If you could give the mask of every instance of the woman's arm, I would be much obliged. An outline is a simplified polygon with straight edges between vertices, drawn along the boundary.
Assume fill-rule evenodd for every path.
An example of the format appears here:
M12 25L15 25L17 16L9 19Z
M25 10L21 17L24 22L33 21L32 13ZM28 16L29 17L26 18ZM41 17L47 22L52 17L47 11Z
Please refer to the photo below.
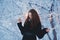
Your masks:
M20 30L23 35L23 28L22 24L21 19L18 19L18 24L17 22L18 27Z
M49 32L48 29L48 28L41 29L41 25L39 25L37 31L37 35L39 39L40 37L40 39L44 37L45 34Z
M49 33L47 32L46 31L47 28L44 28L44 29L37 31L37 34L38 38L41 38L39 39L43 38L46 33Z

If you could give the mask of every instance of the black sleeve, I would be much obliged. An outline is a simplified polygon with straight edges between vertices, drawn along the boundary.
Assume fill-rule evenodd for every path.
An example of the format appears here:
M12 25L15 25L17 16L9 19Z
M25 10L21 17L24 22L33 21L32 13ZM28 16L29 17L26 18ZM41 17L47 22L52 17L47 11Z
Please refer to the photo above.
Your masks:
M40 39L44 37L44 36L47 32L46 31L47 28L45 28L42 30L37 31L37 35L39 39L40 37Z
M47 32L46 31L47 28L41 29L41 25L39 25L36 33L38 38L40 38L40 39L44 37L44 36Z
M23 35L23 29L22 22L18 23L17 22L18 27Z

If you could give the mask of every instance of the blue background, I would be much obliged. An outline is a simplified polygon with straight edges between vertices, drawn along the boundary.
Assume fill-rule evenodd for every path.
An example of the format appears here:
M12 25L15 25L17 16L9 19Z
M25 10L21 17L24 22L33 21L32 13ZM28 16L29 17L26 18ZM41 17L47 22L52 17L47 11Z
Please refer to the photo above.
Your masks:
M57 36L57 40L60 40L60 0L0 0L0 40L21 40L22 38L22 36L19 29L17 25L17 19L20 17L23 21L24 23L24 16L26 12L30 9L32 9L32 8L37 10L38 14L39 14L42 25L46 28L46 27L50 29L50 32L48 33L51 39L52 40L53 40L54 35L53 34L53 30L50 23L50 18L49 18L51 13L52 13L54 21L54 27L57 35L55 36ZM42 39L37 38L37 40L49 40L47 33ZM49 10L52 8L50 7L53 7L52 10L55 10L50 13ZM53 3L54 6L52 6Z

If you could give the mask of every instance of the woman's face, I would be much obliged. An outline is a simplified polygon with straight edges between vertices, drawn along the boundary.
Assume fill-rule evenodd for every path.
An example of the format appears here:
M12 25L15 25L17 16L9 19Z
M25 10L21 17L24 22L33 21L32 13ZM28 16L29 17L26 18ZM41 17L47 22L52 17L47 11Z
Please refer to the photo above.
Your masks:
M28 15L30 19L32 19L32 15L30 11L28 14Z

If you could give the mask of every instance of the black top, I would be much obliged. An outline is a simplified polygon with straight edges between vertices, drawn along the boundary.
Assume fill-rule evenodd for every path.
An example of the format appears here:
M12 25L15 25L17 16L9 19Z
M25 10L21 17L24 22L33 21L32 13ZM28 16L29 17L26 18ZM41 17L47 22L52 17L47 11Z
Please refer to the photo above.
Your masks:
M18 26L23 36L23 39L21 40L36 40L36 36L41 39L47 32L46 31L47 28L41 29L41 25L39 23L36 29L30 29L30 22L24 24L24 28L22 25L22 22L19 23L17 23Z

